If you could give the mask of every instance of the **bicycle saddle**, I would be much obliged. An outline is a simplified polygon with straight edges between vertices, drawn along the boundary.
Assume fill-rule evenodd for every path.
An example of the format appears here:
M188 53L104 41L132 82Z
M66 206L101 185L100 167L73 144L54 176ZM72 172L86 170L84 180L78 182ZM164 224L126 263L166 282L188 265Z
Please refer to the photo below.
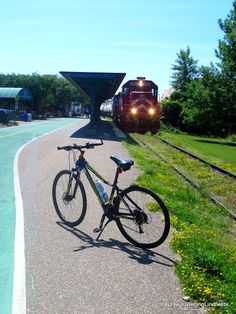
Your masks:
M134 166L134 161L132 160L125 160L115 156L110 156L111 159L116 163L118 167L124 171L126 171L130 169L133 164Z

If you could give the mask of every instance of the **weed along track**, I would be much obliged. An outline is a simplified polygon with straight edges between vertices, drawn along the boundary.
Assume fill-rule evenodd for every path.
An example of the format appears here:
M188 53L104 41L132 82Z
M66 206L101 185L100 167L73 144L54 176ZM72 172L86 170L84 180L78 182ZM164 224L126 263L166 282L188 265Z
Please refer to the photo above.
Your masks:
M224 174L232 178L236 179L236 175L234 173L227 171L227 170L220 167L199 157L192 153L183 149L180 147L176 145L171 144L169 141L165 140L160 140L164 143L171 146L172 147L191 157L200 161L207 165L208 165L213 169L222 174Z
M170 244L173 250L180 256L180 260L175 266L175 270L180 280L183 290L183 295L190 298L192 304L202 304L206 310L211 309L214 313L227 314L235 314L236 298L235 294L236 284L235 270L236 266L236 249L235 245L236 227L235 220L230 217L236 214L235 207L233 213L233 204L235 204L235 180L224 175L216 175L208 165L189 157L165 144L155 137L150 135L130 134L130 139L126 143L129 152L142 172L136 181L158 193L167 206L170 214L172 230ZM211 202L207 197L210 192L217 201ZM231 215L225 210L230 207ZM182 178L192 184L185 184ZM221 206L214 204L221 202ZM201 193L196 192L196 187Z
M168 164L171 168L187 182L189 183L201 193L211 199L216 204L224 208L236 221L236 175L201 158L175 145L170 144L168 141L158 139L156 136L140 135L135 135L131 136L139 145L143 145L150 151L157 156L164 162Z

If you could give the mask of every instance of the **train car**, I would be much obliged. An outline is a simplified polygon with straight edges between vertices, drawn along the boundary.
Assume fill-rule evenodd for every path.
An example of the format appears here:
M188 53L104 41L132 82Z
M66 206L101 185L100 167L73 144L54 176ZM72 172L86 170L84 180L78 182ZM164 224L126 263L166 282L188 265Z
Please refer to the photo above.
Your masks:
M118 123L118 118L120 115L120 105L121 93L119 93L115 95L112 100L112 116L115 123Z
M110 116L112 115L113 101L112 99L108 99L110 100L107 100L103 103L102 103L100 108L100 112L102 116Z
M113 119L124 131L132 133L133 132L141 133L143 134L149 131L155 135L160 127L160 106L157 100L158 91L158 87L153 81L147 80L143 77L138 77L137 80L131 80L125 83L122 87L122 92L113 98L113 106L112 113Z

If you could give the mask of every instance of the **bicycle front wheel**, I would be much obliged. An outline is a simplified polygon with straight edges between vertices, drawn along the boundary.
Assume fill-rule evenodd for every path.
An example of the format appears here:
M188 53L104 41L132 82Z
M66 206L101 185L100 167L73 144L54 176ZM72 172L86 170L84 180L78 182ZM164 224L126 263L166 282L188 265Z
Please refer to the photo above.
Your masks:
M145 248L153 248L158 246L164 242L168 235L170 227L170 220L168 211L165 205L158 195L145 187L137 186L131 186L121 192L118 202L118 210L116 222L119 229L123 236L131 243L138 247Z
M66 224L70 226L74 226L78 225L82 222L84 218L86 213L87 203L86 195L83 184L78 177L74 173L71 177L71 171L67 170L61 170L56 176L53 183L52 190L52 196L55 209L60 219Z

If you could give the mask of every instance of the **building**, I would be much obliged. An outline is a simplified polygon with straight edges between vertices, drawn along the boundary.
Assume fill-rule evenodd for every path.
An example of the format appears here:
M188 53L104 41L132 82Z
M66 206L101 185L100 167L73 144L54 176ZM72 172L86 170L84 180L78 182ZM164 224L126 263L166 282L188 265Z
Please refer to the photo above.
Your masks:
M2 108L12 110L20 110L18 111L28 110L32 105L33 97L29 89L25 88L0 87L0 108Z
M165 99L166 98L170 97L170 95L176 90L173 88L168 88L170 89L166 89L163 93L160 99L161 100Z

